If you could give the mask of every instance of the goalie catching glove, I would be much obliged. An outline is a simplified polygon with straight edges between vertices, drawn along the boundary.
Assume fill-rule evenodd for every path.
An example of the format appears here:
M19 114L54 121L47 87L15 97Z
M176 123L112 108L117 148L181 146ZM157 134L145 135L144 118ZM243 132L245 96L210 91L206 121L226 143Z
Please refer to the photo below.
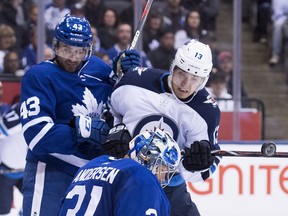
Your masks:
M184 150L183 159L182 163L185 169L189 171L200 171L209 168L213 163L215 159L215 157L211 155L210 143L205 140L201 140L203 141L195 141L188 149L187 146Z
M113 71L118 75L122 73L126 73L128 70L138 66L140 66L140 57L139 53L135 50L127 50L120 52L117 56L113 58Z
M104 142L103 147L104 154L109 154L107 155L113 156L118 158L122 158L128 153L129 149L129 143L131 140L132 139L129 132L124 124L117 124L119 125L115 125L109 132L109 133Z
M85 116L81 114L79 114L74 118L75 124L77 143L79 143L88 142L94 145L95 145L96 148L100 149L102 148L102 144L106 136L108 135L109 131L109 126L102 120L98 118L92 118L88 116Z

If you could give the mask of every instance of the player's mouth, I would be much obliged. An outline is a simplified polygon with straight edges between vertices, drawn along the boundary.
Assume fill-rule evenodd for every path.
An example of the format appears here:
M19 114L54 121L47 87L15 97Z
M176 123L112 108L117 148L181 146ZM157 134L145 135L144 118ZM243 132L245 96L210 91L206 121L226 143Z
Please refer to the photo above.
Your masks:
M188 92L188 90L183 88L180 88L179 86L178 91L183 94L187 94Z

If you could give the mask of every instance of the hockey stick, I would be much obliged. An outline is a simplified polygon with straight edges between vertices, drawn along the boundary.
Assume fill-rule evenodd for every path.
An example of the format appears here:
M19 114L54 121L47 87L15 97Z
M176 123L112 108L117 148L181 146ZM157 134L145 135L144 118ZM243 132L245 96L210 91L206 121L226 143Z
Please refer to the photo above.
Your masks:
M141 18L139 22L134 35L133 38L132 42L129 48L129 50L130 50L134 49L137 43L144 26L145 23L151 7L153 2L153 0L148 0L146 3L145 7L142 13Z
M130 46L128 49L129 50L130 50L134 49L137 43L139 38L142 31L147 18L151 7L153 2L153 0L148 0L146 3L145 7L142 13L141 18L139 22L135 32ZM119 59L117 63L117 69L116 73L118 76L118 80L120 80L123 75L121 68L121 63L120 59L126 56L124 52Z
M275 143L271 142L266 142L268 143L264 143L261 147L261 151L242 151L224 150L215 150L210 153L215 156L225 156L244 157L277 157L288 158L288 152L276 152L276 147Z

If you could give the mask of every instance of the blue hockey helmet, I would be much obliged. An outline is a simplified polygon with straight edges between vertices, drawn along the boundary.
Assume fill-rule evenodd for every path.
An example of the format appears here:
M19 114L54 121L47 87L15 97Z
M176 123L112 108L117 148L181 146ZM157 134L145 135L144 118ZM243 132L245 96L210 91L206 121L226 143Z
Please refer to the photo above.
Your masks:
M64 17L58 24L55 28L54 32L53 47L54 52L57 54L56 50L57 48L58 43L61 42L67 45L72 46L87 48L88 48L87 53L84 60L86 60L90 58L92 50L92 42L93 36L90 25L88 21L84 16L84 18L73 16L69 15L71 14L66 14Z
M136 161L150 170L158 179L162 187L167 186L175 173L179 164L181 157L181 153L178 145L174 139L166 132L156 128L154 131L141 133L134 138L129 144L130 149L128 153L129 156Z

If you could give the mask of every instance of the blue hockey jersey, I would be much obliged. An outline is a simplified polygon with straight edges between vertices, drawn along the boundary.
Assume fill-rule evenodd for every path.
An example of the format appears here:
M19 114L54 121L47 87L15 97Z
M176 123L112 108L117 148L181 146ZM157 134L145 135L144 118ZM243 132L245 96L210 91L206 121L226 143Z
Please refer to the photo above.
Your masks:
M160 216L170 216L170 205L167 198L157 179L148 169L131 159L118 159L105 155L103 155L91 161L78 171L68 189L67 193L60 210L59 216L73 215L106 216L143 216L147 215Z
M210 140L212 150L220 148L217 143L217 139L220 117L220 111L215 101L208 93L205 88L199 91L189 103L182 103L169 90L167 83L169 72L157 69L136 67L131 71L127 72L117 84L112 92L110 104L111 106L111 111L116 118L114 123L117 124L123 121L130 133L134 136L146 130L150 131L157 127L159 127L170 133L179 145L180 149L190 146L194 141L205 140ZM179 169L185 180L193 182L207 179L215 170L221 159L217 158L214 163L209 169L199 172L188 172L180 162ZM181 184L179 180L176 184Z
M27 161L41 161L47 163L54 164L56 167L72 176L75 174L78 168L86 164L92 157L79 153L77 146L75 129L69 126L70 121L77 113L92 117L100 117L103 105L111 93L114 84L112 78L113 74L111 68L96 56L92 56L83 66L78 73L69 73L63 70L51 61L46 61L32 67L23 77L21 83L21 121L23 128L24 136L29 148L27 156Z

